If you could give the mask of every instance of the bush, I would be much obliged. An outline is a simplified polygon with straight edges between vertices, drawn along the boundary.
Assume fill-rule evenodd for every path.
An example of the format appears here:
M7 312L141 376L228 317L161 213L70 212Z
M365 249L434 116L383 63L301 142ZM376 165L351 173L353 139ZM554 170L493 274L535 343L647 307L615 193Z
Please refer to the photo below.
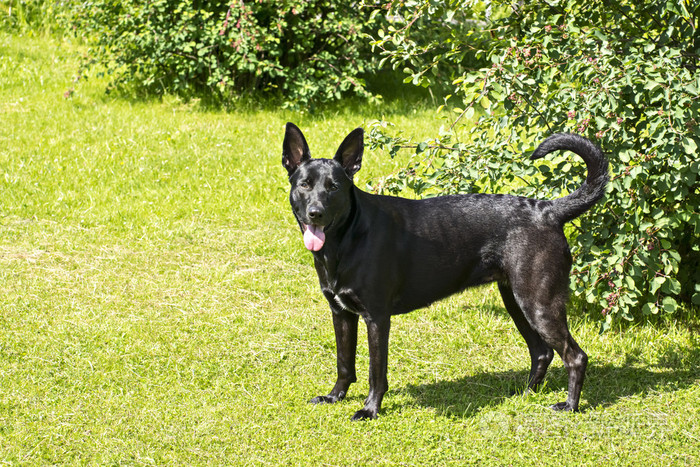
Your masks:
M171 0L156 0L145 2L134 0L96 0L71 4L71 26L91 44L87 66L103 65L112 77L114 86L134 86L138 89L157 94L168 92L186 96L209 95L222 102L241 93L263 92L281 96L286 105L298 108L338 99L348 93L370 98L361 76L374 68L364 33L371 23L366 12L351 4L327 0L235 1L230 4L210 1L190 2Z
M552 132L574 132L589 137L609 153L612 176L606 199L572 224L573 294L604 315L604 329L616 318L632 319L700 304L700 233L698 161L700 98L698 10L689 11L684 1L655 2L524 2L514 11L506 1L491 1L489 10L479 12L471 8L480 2L466 0L446 2L396 2L390 15L394 22L373 41L396 67L406 67L407 80L425 86L436 86L434 70L452 65L452 92L445 104L457 113L435 138L415 144L387 134L384 123L377 123L370 133L373 145L388 146L393 153L403 147L414 147L418 156L410 167L382 183L382 189L396 191L409 188L422 195L483 190L494 192L514 190L526 196L558 197L576 188L585 174L583 164L566 154L536 166L524 156ZM473 23L460 22L462 30L451 31L454 16L478 13ZM487 64L479 69L462 70L466 53ZM413 26L419 22L436 25L440 35ZM434 49L439 60L430 59Z

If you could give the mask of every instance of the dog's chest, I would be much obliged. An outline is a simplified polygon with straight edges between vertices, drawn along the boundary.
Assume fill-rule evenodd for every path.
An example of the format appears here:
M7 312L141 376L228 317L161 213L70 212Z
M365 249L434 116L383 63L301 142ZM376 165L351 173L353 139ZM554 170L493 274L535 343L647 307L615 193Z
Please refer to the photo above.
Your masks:
M348 260L343 263L344 267L340 267L341 261L339 261L337 254L330 254L330 248L325 254L315 255L315 265L321 288L324 295L334 312L346 311L363 316L367 313L367 308L357 292L361 286L358 282L358 278L363 276L356 263L347 264Z
M365 309L358 296L350 289L348 289L338 282L336 277L328 277L325 273L323 276L319 274L322 291L333 311L345 311L354 313L360 315L364 315Z

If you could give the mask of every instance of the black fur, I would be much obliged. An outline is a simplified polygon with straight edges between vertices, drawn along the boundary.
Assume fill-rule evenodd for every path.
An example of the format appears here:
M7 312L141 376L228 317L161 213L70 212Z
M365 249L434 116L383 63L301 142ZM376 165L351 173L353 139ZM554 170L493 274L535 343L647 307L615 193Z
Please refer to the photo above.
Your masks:
M338 379L329 394L312 399L312 403L331 403L343 400L351 383L356 382L355 365L358 319L361 315L367 326L370 357L370 390L363 409L355 413L353 420L377 417L388 384L386 379L390 316L415 310L471 286L497 281L505 306L528 345L531 357L531 370L527 387L535 390L541 382L556 350L563 360L569 375L568 399L552 407L558 410L577 411L588 358L569 333L565 312L569 291L569 273L572 261L562 225L583 213L603 196L608 179L607 160L599 149L585 138L569 134L556 134L546 139L533 154L534 160L556 150L570 150L582 157L587 165L588 176L580 188L568 196L554 200L539 200L507 195L467 194L416 200L369 194L357 188L351 179L360 168L363 151L363 130L359 127L345 138L333 159L312 159L304 135L294 124L288 123L283 144L283 165L287 169L291 186L290 201L308 249L312 250L321 288L331 308L336 337Z

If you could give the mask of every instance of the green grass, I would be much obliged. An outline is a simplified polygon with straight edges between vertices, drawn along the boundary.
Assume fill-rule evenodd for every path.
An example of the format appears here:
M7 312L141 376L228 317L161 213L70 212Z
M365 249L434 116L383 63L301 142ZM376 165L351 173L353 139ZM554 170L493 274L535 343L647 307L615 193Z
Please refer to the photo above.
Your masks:
M287 203L287 181L280 161L284 121L293 120L304 130L314 155L330 157L348 131L384 114L410 134L427 135L441 124L430 111L403 101L372 108L351 104L313 116L244 106L227 114L170 98L160 102L105 96L99 77L74 85L73 44L0 34L0 463L45 464L412 465L486 464L499 465L697 465L700 461L700 350L697 323L666 320L656 326L641 325L600 335L596 320L573 313L570 326L591 360L579 414L552 413L546 406L565 399L566 375L559 360L552 366L544 391L524 397L507 395L523 387L529 364L526 347L505 313L493 286L471 291L394 320L390 347L390 389L378 421L355 423L348 421L367 393L367 340L361 335L358 351L358 381L345 402L330 406L309 406L308 399L331 389L335 374L335 345L329 313ZM367 153L359 182L396 170L400 163L380 153ZM62 96L71 86L76 90L68 100Z

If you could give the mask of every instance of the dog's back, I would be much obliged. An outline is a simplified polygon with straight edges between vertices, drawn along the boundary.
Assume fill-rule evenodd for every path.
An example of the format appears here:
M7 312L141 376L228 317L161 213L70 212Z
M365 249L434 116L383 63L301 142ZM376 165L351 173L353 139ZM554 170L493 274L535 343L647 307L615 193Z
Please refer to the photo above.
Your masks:
M354 242L351 249L339 248L338 255L344 265L357 262L358 277L370 278L378 270L377 279L392 286L385 288L385 293L393 295L392 306L395 314L408 312L428 305L438 300L470 287L496 281L509 280L514 255L526 262L521 252L556 251L556 256L570 262L569 250L563 230L562 211L555 201L534 199L508 195L474 194L454 195L417 200L367 194L357 189L355 193L362 211L352 226ZM528 248L520 248L526 242Z

